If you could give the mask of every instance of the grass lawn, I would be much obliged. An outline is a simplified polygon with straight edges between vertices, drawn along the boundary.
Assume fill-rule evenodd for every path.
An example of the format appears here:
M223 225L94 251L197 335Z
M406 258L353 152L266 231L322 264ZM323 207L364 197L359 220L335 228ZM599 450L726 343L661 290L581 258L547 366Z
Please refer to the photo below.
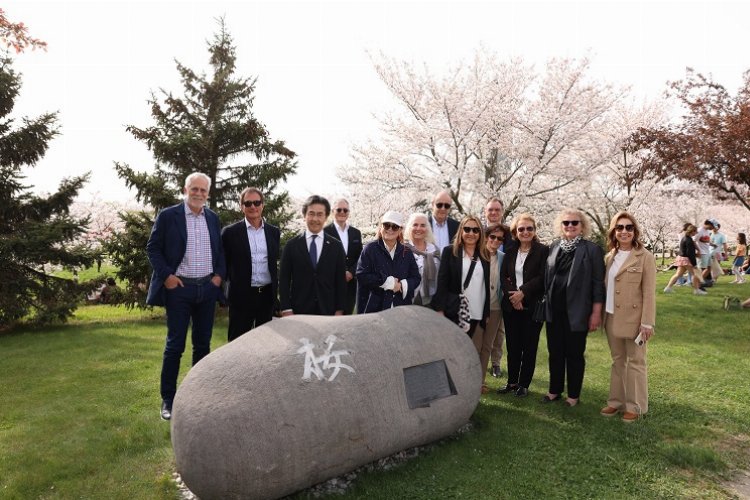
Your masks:
M374 499L515 498L733 498L723 483L737 469L750 469L750 383L750 311L722 311L721 304L724 294L750 296L750 285L729 285L727 276L704 297L693 296L687 287L676 288L674 295L657 294L657 335L649 345L650 413L644 420L627 426L617 418L606 419L597 414L607 398L610 359L605 337L600 331L590 335L582 403L574 408L539 403L548 383L546 344L542 334L535 378L528 399L492 393L482 397L470 432L443 442L422 456L395 469L361 475L346 497ZM0 499L81 498L133 499L176 498L177 490L170 478L174 468L168 425L159 420L158 382L165 331L163 318L109 306L83 306L70 324L42 329L22 329L0 336ZM215 327L214 348L225 343L226 319L219 319ZM659 291L671 274L661 273L658 278ZM188 371L190 354L183 357L182 375ZM494 389L505 382L487 377Z

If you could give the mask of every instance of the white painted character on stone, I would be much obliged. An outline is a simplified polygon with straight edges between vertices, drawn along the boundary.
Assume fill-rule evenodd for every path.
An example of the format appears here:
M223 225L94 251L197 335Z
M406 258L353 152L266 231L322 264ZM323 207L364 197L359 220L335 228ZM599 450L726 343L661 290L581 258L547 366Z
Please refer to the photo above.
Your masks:
M342 368L354 374L354 369L350 366L341 362L341 356L352 354L347 350L340 350L332 351L333 346L338 337L331 335L326 338L326 348L324 353L320 356L316 356L314 351L315 345L311 343L309 339L305 338L299 339L303 346L298 349L297 353L305 354L303 380L310 380L313 374L320 380L324 380L333 381L339 373ZM326 380L324 370L334 370Z

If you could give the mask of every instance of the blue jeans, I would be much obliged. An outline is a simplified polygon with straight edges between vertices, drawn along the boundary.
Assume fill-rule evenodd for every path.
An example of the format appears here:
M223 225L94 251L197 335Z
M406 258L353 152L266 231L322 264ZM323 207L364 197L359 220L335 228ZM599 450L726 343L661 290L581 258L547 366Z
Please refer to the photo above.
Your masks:
M188 327L192 319L192 364L194 365L210 352L210 344L214 319L215 307L220 288L215 286L210 280L200 285L191 285L187 284L183 287L177 287L171 290L166 290L166 296L165 305L167 317L167 335L161 375L161 396L163 400L171 403L175 397L181 357L185 348Z

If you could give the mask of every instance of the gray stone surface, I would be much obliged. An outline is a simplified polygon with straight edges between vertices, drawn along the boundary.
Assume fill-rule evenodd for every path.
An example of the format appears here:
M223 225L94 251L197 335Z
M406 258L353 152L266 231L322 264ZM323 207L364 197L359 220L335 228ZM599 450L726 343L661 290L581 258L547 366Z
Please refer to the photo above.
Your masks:
M469 420L480 399L481 374L478 357L470 339L452 323L430 310L413 305L373 314L339 317L296 316L272 321L208 355L191 370L177 391L172 418L172 439L178 471L189 489L203 500L218 498L277 498L347 472L382 457L450 435ZM444 359L456 394L429 401L428 405L410 409L404 382L404 369ZM430 390L428 380L420 393Z

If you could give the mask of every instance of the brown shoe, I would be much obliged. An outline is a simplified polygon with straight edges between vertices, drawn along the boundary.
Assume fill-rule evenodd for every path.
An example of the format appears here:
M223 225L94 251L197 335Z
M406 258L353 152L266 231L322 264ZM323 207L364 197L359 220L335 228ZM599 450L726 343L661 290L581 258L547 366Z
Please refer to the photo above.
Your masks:
M635 422L639 418L638 414L630 412L625 412L622 417L622 421L626 423L631 423Z
M486 385L482 385L481 388L481 394L485 394L489 393L489 387Z
M611 417L617 415L619 411L618 409L610 406L606 406L600 410L600 414L603 416L607 417Z

